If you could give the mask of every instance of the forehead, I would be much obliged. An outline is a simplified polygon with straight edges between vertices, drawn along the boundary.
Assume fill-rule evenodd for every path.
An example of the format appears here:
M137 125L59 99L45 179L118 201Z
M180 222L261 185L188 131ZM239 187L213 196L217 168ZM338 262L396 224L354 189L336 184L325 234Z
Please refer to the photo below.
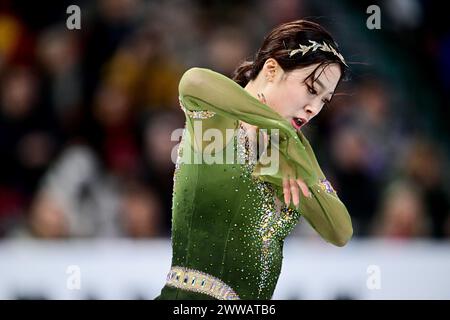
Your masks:
M329 65L319 67L316 71L314 78L319 80L323 84L330 90L334 90L341 75L341 71L339 65L334 63ZM315 64L300 69L296 69L289 72L287 76L287 80L294 81L300 80L303 81L307 77L317 68L319 64Z

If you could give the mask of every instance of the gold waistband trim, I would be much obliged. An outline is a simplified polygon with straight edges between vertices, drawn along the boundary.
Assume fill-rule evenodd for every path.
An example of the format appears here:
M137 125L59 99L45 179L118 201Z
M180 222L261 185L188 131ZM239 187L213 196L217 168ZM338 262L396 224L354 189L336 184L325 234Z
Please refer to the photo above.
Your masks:
M185 290L206 294L220 300L239 300L239 297L232 288L219 279L203 272L192 269L176 266L172 266L167 276L167 280L166 285L167 285Z

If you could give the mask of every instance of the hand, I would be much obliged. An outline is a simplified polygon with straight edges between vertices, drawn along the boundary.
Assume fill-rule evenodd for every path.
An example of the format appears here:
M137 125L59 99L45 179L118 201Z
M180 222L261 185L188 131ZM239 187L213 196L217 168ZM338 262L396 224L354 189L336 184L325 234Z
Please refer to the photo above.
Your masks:
M300 202L300 195L299 191L300 189L305 197L309 197L312 195L311 194L305 182L300 178L295 179L291 178L284 178L283 181L283 187L284 201L288 207L292 198L293 203L295 207L299 207L298 206Z

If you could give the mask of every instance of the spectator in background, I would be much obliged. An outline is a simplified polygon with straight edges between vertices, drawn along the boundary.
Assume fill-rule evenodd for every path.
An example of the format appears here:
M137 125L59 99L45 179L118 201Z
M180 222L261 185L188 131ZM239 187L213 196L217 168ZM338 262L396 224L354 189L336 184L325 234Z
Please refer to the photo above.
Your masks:
M75 134L79 125L82 120L81 116L82 90L79 40L76 33L69 33L65 27L61 25L56 25L44 30L39 34L36 54L39 66L42 70L43 94L42 101L49 106L54 114L66 138L68 138Z
M106 62L102 76L102 82L108 84L115 86L126 92L133 99L132 103L136 106L137 112L148 109L153 110L164 110L178 105L177 88L179 79L183 68L177 61L167 48L161 36L156 30L149 26L144 26L136 30L118 49L116 53L110 60Z
M166 236L170 236L172 211L173 176L175 167L172 156L177 149L178 139L182 138L178 136L171 137L175 130L181 130L183 126L184 117L181 111L170 111L153 114L151 118L145 123L142 135L143 139L142 144L142 149L144 150L143 159L143 170L146 183L154 188L162 202L163 213L163 225Z
M353 95L352 100L345 99L334 113L336 116L333 121L332 126L333 131L338 131L342 127L349 127L354 128L365 142L365 156L367 159L364 170L376 181L380 183L384 183L382 177L390 174L390 170L392 163L402 151L402 147L407 141L402 116L399 112L399 107L394 105L392 101L393 99L390 87L383 84L381 78L376 78L372 77L361 82L354 86L349 88L349 92ZM342 103L351 103L348 105L342 105Z
M137 134L135 126L135 115L132 102L132 98L129 93L116 85L106 84L101 84L96 93L93 110L94 114L94 121L91 125L92 134L89 140L93 141L95 148L107 170L110 170L115 176L124 176L130 173L134 173L136 169L138 160L139 152L137 144Z
M230 3L214 2L120 0L80 1L82 12L82 29L77 31L65 29L66 8L72 2L63 0L51 6L8 0L0 6L0 238L21 221L49 221L49 230L40 233L58 236L106 234L119 235L122 231L87 231L72 233L73 224L53 216L52 220L41 212L67 212L59 207L60 198L38 183L46 173L53 172L62 158L53 164L56 154L72 154L72 143L84 145L96 160L103 183L107 186L102 197L97 193L85 204L101 198L101 206L110 206L122 223L122 197L136 199L124 207L144 208L143 194L155 192L161 202L163 234L169 235L173 164L168 154L174 142L169 140L170 129L183 127L182 115L178 107L177 85L183 69L206 62L210 68L226 74L257 45L264 30L299 16L320 16L325 23L334 24L338 39L354 39L346 52L353 61L367 56L372 64L352 65L358 87L353 82L343 83L346 96L335 96L330 112L321 113L307 129L331 181L354 217L355 236L370 235L370 224L379 205L379 192L399 175L411 182L422 192L432 228L430 235L437 239L450 236L450 203L447 186L448 158L447 116L449 49L448 29L438 5L423 1L397 2L385 5L385 21L376 42L363 30L357 31L361 18L345 6L319 2L292 0ZM370 2L349 1L347 6L363 14ZM418 140L405 130L408 125L419 134L425 130L429 140ZM138 186L127 192L123 181L134 181ZM395 58L406 53L404 64ZM438 137L440 146L429 143ZM242 29L247 32L246 41L242 40ZM334 150L332 155L325 154L327 149ZM416 66L415 61L424 62Z
M0 189L0 235L4 232L3 228L24 213L25 209L29 204L36 190L38 182L53 158L58 148L59 143L57 127L54 123L51 111L40 104L40 76L30 67L16 65L10 67L2 74L0 88Z
M134 180L126 189L123 195L120 208L121 214L121 227L125 236L136 239L143 238L147 238L165 236L167 235L166 231L163 227L163 211L160 199L157 193L152 189Z
M140 182L136 178L125 181L104 171L95 155L89 148L80 145L69 147L47 173L38 192L33 200L26 222L14 230L10 235L17 237L32 237L42 239L52 239L82 237L101 237L110 238L121 237L140 238L160 236L164 233L161 225L162 217L161 204L155 192Z
M355 128L349 127L342 127L337 130L332 137L332 163L331 168L333 173L330 178L334 184L342 201L346 203L349 211L352 215L352 220L354 227L355 236L367 236L370 223L372 220L378 198L378 187L376 182L369 173L368 166L371 160L369 156L367 141L360 131Z
M328 117L328 136L331 141L333 153L330 168L341 187L337 186L340 194L354 217L355 235L366 236L370 234L370 227L379 199L380 190L387 182L399 157L402 153L406 140L403 123L398 113L398 108L394 108L392 102L392 92L376 78L370 78L363 81L355 86L348 87L345 91L351 93L351 100L344 94L333 108L333 116Z
M21 19L20 19L10 12L0 12L0 71L2 71L8 66L22 64L28 65L34 62L34 40L32 35Z
M105 63L113 56L117 49L130 35L136 27L138 23L138 18L142 8L142 1L138 0L117 0L113 1L105 0L95 2L91 17L86 23L83 33L84 55L82 66L83 78L83 91L85 95L86 102L90 102L101 79L102 69Z
M372 235L385 238L406 240L427 237L430 232L430 224L421 192L415 185L405 180L395 180L387 188L381 200L380 206L377 213L374 218L372 228Z
M37 239L48 239L67 238L71 235L69 223L65 212L63 203L61 203L60 199L49 192L43 191L37 194L30 208L29 213L28 221L26 222L20 227L13 232L12 236L17 237L33 237Z
M72 146L67 148L49 169L42 181L31 206L29 215L22 226L13 231L12 236L19 236L45 238L77 237L114 236L118 234L117 216L118 212L118 189L113 179L108 179L103 174L95 155L89 148L82 146Z
M248 56L250 49L248 42L239 28L233 27L220 27L209 35L209 39L206 46L208 65L212 66L216 71L228 76L232 76L236 65L238 65L244 57Z
M424 205L428 213L431 224L431 235L436 238L450 237L450 203L447 191L444 187L444 182L445 172L449 171L443 161L445 158L438 146L431 142L425 139L417 139L412 141L405 155L403 171L405 175L409 178L421 189L424 199Z

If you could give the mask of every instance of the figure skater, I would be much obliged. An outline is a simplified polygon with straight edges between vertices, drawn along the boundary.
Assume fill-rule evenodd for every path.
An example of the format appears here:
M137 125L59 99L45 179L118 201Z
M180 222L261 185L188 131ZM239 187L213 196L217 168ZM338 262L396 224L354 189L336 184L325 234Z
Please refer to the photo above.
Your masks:
M346 208L321 170L311 147L302 130L331 100L348 67L331 35L319 24L303 20L298 20L278 25L267 35L252 61L247 61L237 68L232 79L209 69L194 67L184 73L179 83L179 100L186 117L185 130L178 149L178 159L175 167L172 212L172 261L165 285L156 299L271 299L280 275L284 240L303 216L324 240L339 247L344 246L353 235L351 219ZM261 153L250 147L257 142L267 147ZM211 135L215 135L215 146L211 147ZM272 168L263 161L273 159ZM233 158L234 162L224 161Z

